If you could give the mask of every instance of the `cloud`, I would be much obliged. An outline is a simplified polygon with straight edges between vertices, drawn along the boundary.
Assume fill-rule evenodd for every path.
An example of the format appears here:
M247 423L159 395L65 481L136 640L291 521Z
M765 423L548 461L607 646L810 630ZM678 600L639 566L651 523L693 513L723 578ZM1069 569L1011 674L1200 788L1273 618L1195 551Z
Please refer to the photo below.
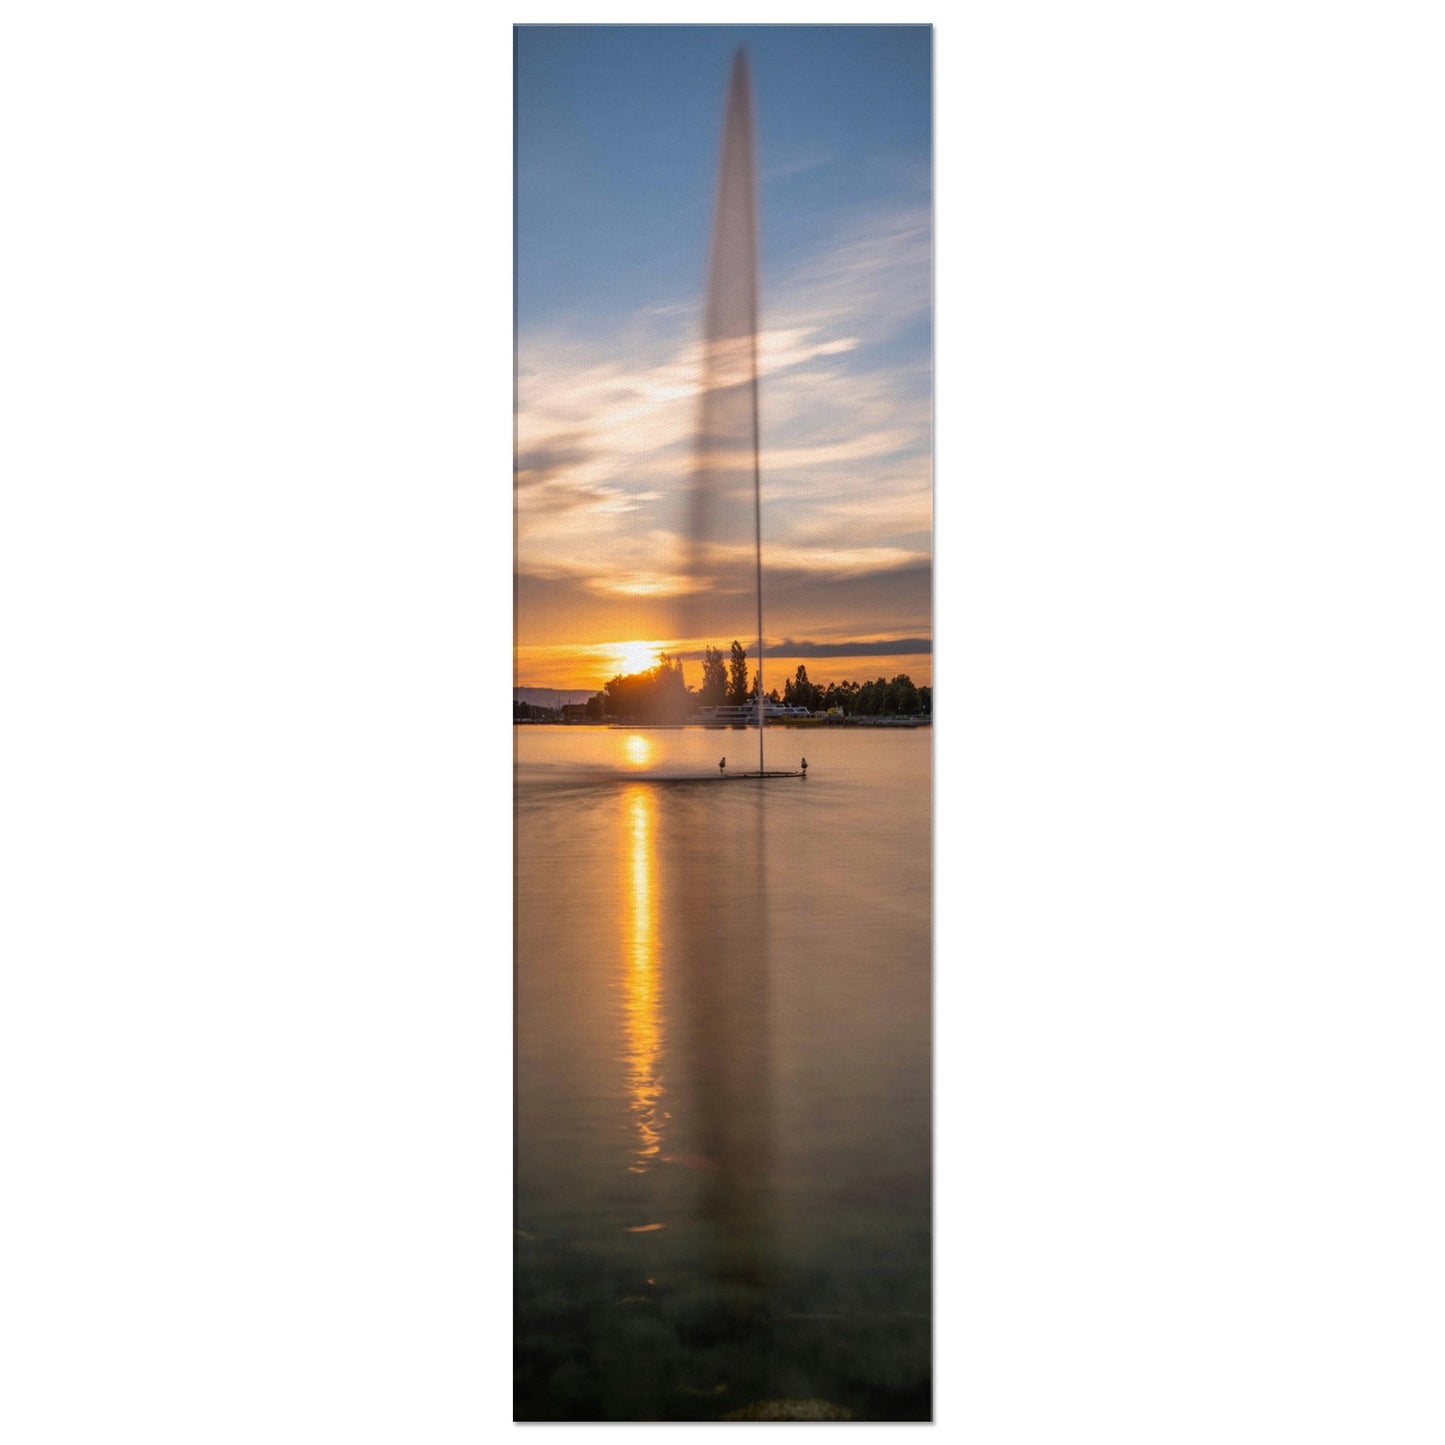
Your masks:
M591 487L559 484L551 481L530 484L534 487L525 500L526 519L521 529L526 534L534 535L540 522L568 513L583 509L591 509L606 504L610 498L607 493Z
M693 644L756 635L756 615L751 566L709 596L714 605L697 632L682 633L674 597L666 591L628 591L586 570L521 570L515 578L517 642L529 646L574 646L597 641L644 637ZM927 560L916 560L840 573L783 564L765 567L765 625L770 636L805 636L821 643L855 638L863 627L876 634L923 635L930 630L932 570Z
M931 655L933 648L931 639L920 637L902 637L826 642L802 641L786 638L770 643L769 648L773 654L791 659L822 658L856 658L915 655ZM702 661L704 649L681 651L678 655L683 661Z
M878 625L869 608L890 608L907 593L905 628L929 628L929 532L931 525L931 368L918 343L890 344L931 302L931 237L926 209L868 217L806 263L764 281L764 329L759 340L766 591L777 602L812 591L826 614L851 605L871 629ZM663 296L607 336L523 334L517 338L518 637L536 600L522 576L564 584L576 634L603 624L600 604L652 607L649 637L666 631L661 606L688 589L682 540L695 464L702 354L698 304ZM737 502L740 523L720 533L741 549L751 530L750 456ZM606 612L609 625L642 626L636 613ZM743 567L741 550L729 561L724 548L722 577ZM547 607L555 622L564 608L555 591Z
M777 302L765 311L771 323L787 326L826 325L842 315L867 345L891 335L932 306L932 233L930 211L922 207L872 215L854 226L835 247L789 270L774 287L765 287L765 300L776 294Z
M589 577L584 584L596 594L635 597L676 597L685 594L691 587L691 579L680 574L657 572L635 572L605 577Z
M583 444L584 436L581 432L566 432L549 437L517 455L515 463L515 480L518 488L526 488L545 484L587 460L593 453Z
M774 181L798 175L830 164L833 158L831 153L820 148L805 146L775 147L773 162L763 172L761 178L765 185Z

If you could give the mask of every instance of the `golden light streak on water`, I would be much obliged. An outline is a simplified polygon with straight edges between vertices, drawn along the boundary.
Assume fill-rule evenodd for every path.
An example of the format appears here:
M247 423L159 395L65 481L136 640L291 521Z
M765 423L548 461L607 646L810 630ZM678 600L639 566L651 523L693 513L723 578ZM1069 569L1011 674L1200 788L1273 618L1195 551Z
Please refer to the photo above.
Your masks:
M661 992L657 948L658 895L654 835L656 803L652 791L644 787L635 787L626 795L628 898L623 978L625 1055L629 1100L637 1132L636 1151L629 1169L644 1174L657 1159L662 1145L661 1127L667 1116L660 1106L663 1092L659 1066L662 1045ZM646 738L632 737L627 740L630 761L632 743L642 743L651 757L651 744Z
M653 758L654 748L652 740L641 734L630 734L624 741L624 753L628 764L637 767L643 767L649 764Z

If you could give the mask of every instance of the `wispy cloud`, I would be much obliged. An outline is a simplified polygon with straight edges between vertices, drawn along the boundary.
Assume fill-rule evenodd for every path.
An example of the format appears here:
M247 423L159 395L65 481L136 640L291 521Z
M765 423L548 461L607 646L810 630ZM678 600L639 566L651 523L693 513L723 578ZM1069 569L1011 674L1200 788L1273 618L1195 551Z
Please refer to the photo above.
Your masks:
M916 656L932 655L932 639L920 637L852 639L846 641L820 642L785 638L769 643L770 648L776 655L793 659L830 659ZM678 655L682 661L702 661L704 649L682 650Z
M805 173L830 164L834 158L831 153L818 147L794 146L790 147L775 148L772 163L762 172L762 180L764 184Z
M890 344L930 305L931 239L926 210L873 217L784 275L765 279L760 344L766 567L787 573L788 585L768 588L775 604L826 594L826 583L849 583L835 598L840 607L868 607L867 578L928 574L927 534L931 524L931 381L927 357ZM659 604L683 591L680 537L692 467L701 369L700 316L694 303L661 297L609 337L541 334L518 336L517 503L520 573L567 585L568 596ZM525 639L536 621L519 598L519 636ZM928 621L912 602L906 626ZM798 628L803 618L778 615L778 625Z

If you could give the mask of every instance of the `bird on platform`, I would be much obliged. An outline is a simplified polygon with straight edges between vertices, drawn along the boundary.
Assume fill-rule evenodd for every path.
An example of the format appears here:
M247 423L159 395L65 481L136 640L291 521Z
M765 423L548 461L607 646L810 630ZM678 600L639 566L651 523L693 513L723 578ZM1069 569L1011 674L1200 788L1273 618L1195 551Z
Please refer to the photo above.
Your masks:
M726 760L725 756L720 760L719 767L721 772L725 771L726 765Z
M808 764L805 756L801 761L801 768L804 774L806 774L808 768Z

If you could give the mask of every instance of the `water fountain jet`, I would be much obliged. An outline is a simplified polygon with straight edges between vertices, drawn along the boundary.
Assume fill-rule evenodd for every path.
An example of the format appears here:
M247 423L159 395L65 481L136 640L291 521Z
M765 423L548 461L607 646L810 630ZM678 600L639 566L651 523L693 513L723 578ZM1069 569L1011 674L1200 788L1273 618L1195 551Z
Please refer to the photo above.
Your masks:
M758 385L759 292L757 183L751 89L745 50L735 54L728 84L711 241L700 375L700 394L689 503L686 574L691 584L684 595L679 630L682 636L721 640L738 631L747 600L756 606L758 771L719 773L724 778L802 777L802 771L766 771L764 757L766 710L762 595L761 488ZM742 579L741 562L751 542L751 588Z

